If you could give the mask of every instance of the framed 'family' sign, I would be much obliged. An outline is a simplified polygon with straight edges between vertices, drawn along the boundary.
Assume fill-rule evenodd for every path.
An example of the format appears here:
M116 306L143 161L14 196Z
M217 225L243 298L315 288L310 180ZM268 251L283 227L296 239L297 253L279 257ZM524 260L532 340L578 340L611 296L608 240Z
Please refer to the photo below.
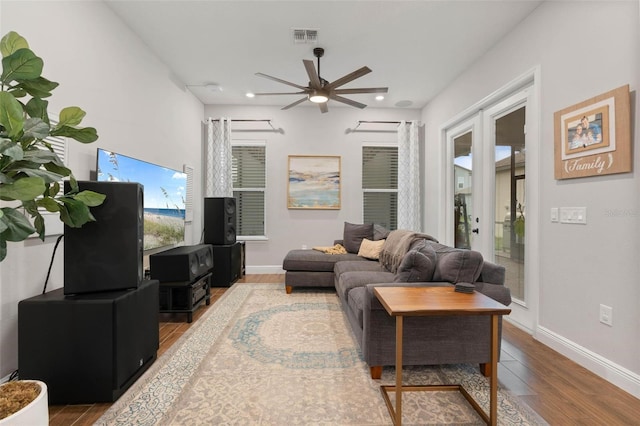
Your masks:
M559 111L554 114L555 134L555 179L575 178L630 172L632 163L631 153L629 85L626 85Z

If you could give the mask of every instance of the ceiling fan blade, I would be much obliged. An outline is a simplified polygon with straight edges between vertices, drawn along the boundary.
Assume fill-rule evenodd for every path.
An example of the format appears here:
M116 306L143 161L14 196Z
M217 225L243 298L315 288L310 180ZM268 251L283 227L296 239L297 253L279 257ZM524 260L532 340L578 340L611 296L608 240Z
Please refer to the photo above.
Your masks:
M278 82L291 86L304 90L308 88L297 84L290 82L271 76L261 73L256 73L255 75L269 79Z
M371 72L372 70L365 66L332 82L326 87L329 89L334 89Z
M285 92L265 93L256 93L253 95L258 96L277 95L294 95L305 94L308 92L304 91L299 91L301 92Z
M332 95L330 99L353 106L362 109L366 107L367 105L339 96L335 95Z
M286 110L291 108L307 100L307 97L304 97L280 109L282 110Z
M313 60L303 60L305 68L310 80L310 84L311 88L316 89L320 89L322 86L317 72L315 68Z
M327 113L328 111L328 107L326 102L322 103L320 103L318 104L320 109L322 113Z
M380 88L368 88L336 89L335 88L334 93L341 95L344 94L352 94L375 93L385 93L389 92L387 87L382 87Z

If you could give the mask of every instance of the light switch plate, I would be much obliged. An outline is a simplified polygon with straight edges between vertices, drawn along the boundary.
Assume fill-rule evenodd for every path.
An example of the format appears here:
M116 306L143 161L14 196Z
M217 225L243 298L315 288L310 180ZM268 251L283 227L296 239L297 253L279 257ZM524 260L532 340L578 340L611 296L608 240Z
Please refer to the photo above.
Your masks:
M587 216L586 207L560 207L560 223L577 224L587 224Z
M559 221L559 211L557 207L553 207L555 208L551 208L550 218L551 222L555 222L554 223Z

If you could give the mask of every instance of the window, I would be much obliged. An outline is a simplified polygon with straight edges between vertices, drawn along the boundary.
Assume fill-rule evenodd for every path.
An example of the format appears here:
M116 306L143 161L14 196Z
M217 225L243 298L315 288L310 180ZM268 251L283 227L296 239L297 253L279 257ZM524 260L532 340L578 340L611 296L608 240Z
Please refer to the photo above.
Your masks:
M363 222L379 224L393 231L397 228L397 201L398 153L397 146L363 146L362 155Z
M266 176L266 142L244 142L234 141L232 145L232 167L233 195L236 200L237 222L236 235L241 238L248 239L265 236L265 198Z

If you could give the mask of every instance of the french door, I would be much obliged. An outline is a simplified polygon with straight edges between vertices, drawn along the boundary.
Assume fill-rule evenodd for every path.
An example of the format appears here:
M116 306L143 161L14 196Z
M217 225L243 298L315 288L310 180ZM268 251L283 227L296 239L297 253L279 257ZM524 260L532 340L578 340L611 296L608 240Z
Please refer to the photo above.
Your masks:
M506 271L505 285L510 288L515 308L514 316L525 329L533 329L536 315L529 312L530 307L526 259L529 223L526 219L529 206L526 190L529 186L526 179L527 149L526 124L531 115L528 104L532 89L525 87L469 112L464 118L455 122L444 130L447 160L445 235L448 244L461 248L468 248L480 251L485 259L504 266Z

